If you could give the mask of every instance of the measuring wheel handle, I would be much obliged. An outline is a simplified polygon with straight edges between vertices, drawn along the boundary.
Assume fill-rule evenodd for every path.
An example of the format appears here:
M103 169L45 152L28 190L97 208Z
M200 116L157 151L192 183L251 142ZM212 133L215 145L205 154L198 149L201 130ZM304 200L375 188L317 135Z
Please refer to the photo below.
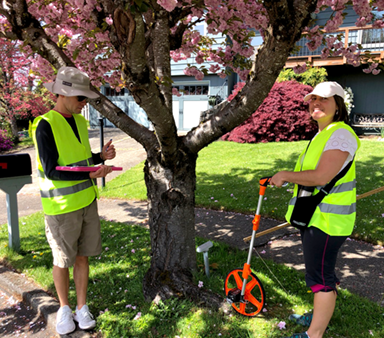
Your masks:
M226 298L236 312L240 313L242 315L250 317L256 316L263 308L265 304L265 293L261 282L255 274L251 272L250 273L246 272L248 275L248 279L245 288L244 295L242 295L243 283L243 277L244 273L243 269L239 268L233 270L227 275L224 286Z

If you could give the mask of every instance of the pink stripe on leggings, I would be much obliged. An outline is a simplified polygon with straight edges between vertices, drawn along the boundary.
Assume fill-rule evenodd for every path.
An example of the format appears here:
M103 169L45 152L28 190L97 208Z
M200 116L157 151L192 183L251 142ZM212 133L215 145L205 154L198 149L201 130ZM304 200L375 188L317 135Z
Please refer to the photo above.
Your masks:
M333 289L330 287L325 285L324 272L324 265L326 249L329 237L329 235L328 234L324 249L323 253L322 264L322 268L321 266L322 274L321 272L323 283L323 285L319 284L314 285L310 287L313 293L316 293L323 290L328 291L326 290Z

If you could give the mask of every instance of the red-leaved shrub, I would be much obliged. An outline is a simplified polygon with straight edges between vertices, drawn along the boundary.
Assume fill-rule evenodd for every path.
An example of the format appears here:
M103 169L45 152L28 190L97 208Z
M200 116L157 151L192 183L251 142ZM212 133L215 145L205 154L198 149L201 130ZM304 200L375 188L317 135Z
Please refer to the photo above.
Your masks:
M268 96L253 115L240 125L222 137L223 140L233 141L240 143L251 143L281 141L294 141L308 139L312 138L316 132L317 128L316 124L310 123L308 109L308 103L303 101L304 96L313 90L311 86L301 84L295 81L285 81L287 82L275 83ZM230 102L243 87L245 83L238 83L235 87L232 93L228 98Z

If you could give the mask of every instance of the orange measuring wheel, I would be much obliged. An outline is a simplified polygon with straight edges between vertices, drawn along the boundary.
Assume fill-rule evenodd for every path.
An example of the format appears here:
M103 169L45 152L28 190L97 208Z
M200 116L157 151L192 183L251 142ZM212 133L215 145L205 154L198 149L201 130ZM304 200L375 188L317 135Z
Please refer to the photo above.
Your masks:
M253 317L257 315L263 308L265 304L265 293L261 282L255 274L251 272L248 276L245 288L244 296L241 295L243 286L243 269L238 268L231 271L226 278L224 287L227 300L231 304L235 311L245 316Z
M264 177L259 180L260 187L259 198L256 213L253 221L252 222L253 226L247 261L242 269L240 268L233 270L227 275L224 286L226 298L227 300L237 312L243 315L252 317L257 315L263 308L265 303L265 293L261 282L251 270L250 266L255 236L260 224L260 211L264 194L268 185L270 184L271 177Z

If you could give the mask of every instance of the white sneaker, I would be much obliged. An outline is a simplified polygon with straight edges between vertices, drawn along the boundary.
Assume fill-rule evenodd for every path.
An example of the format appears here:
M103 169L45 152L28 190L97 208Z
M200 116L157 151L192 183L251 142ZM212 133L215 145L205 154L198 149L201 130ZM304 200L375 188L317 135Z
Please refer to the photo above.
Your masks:
M66 305L62 307L61 306L57 313L56 324L56 331L61 335L69 334L75 330L76 326L73 319L73 315L72 311L68 305Z
M96 322L94 319L93 315L91 314L87 305L83 305L81 309L79 311L76 305L76 310L74 316L74 320L79 323L79 328L83 330L87 330L92 329L96 326Z

